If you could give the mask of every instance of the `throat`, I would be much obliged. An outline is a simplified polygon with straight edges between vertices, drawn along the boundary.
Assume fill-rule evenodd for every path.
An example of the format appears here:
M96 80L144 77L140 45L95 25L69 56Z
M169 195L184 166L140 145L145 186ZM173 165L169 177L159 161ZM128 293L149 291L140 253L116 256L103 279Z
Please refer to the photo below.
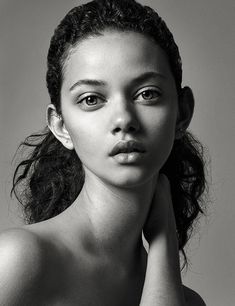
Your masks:
M142 252L143 245L142 236L142 230L144 222L142 213L135 207L122 202L114 207L109 207L108 204L92 205L92 208L87 216L86 220L87 220L85 228L87 229L87 234L85 239L83 239L85 247L94 253L99 254L103 257L107 256L107 257L124 263L127 262L129 264L136 256Z
M117 188L106 184L102 181L87 176L83 187L78 197L75 201L70 209L71 214L71 218L73 218L74 228L77 228L77 237L82 237L83 244L86 250L96 255L101 255L117 262L123 263L123 265L129 265L137 255L141 253L143 248L142 235L142 231L149 209L151 202L153 190L152 181L132 189Z
M105 300L110 299L110 303L108 305L139 305L140 300L144 282L147 263L147 254L144 249L143 252L138 256L127 266L121 265L115 261L105 261L103 257L95 261L95 268L92 269L92 277L89 279L92 279L94 283L91 287L96 287L99 292L104 292L109 296L105 296ZM117 301L117 304L113 303L114 300ZM102 275L102 278L99 276Z

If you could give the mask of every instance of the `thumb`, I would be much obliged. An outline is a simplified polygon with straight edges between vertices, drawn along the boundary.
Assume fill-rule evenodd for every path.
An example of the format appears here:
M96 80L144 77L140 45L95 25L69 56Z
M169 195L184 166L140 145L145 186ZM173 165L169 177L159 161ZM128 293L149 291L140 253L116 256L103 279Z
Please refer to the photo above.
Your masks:
M168 178L163 174L159 174L155 188L155 192L154 193L149 211L144 227L144 235L148 242L156 238L160 234L168 231L169 218L172 222L172 212L169 210L173 210L172 205L171 193L170 184Z

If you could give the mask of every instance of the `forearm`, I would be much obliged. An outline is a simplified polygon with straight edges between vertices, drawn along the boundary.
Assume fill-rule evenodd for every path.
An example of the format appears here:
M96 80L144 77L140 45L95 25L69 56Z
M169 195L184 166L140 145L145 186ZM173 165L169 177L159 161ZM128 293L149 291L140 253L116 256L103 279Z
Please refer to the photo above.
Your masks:
M161 234L163 235L151 243L149 249L147 266L144 286L141 299L140 306L184 306L186 305L184 297L181 279L180 269L178 248L175 236L174 239L170 239L169 236Z

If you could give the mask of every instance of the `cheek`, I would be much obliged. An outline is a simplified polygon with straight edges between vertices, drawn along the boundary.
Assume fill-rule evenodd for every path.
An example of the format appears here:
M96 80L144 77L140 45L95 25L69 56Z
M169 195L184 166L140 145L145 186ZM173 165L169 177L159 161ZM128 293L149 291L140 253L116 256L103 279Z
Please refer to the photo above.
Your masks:
M157 110L147 114L147 116L145 116L147 124L146 125L148 129L147 133L152 135L152 137L156 136L156 138L162 138L166 140L166 142L170 136L170 138L174 137L176 124L177 112L177 108L175 107L167 106L169 107L164 107L157 109Z
M72 139L74 146L75 150L80 158L81 158L82 160L83 156L89 155L93 152L94 154L96 147L96 142L94 138L94 135L89 129L85 130L79 126L77 126L77 128L72 129L74 130L70 130L70 135Z
M148 132L151 137L151 142L150 144L152 148L151 151L152 152L151 157L159 166L163 165L167 159L172 149L175 137L176 116L176 112L164 110L157 113L152 115L151 121L153 124L149 126Z
M85 121L80 118L75 118L75 120L72 120L70 116L70 120L68 125L67 126L68 131L72 140L75 150L81 161L84 162L87 160L90 160L99 154L99 150L100 148L99 144L101 139L100 132L100 127L97 126L97 122L93 120L91 122L88 120Z

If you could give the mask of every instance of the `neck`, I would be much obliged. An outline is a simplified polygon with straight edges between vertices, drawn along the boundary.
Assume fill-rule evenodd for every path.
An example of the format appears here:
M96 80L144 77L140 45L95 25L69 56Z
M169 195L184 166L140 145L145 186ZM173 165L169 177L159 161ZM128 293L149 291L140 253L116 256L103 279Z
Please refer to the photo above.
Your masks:
M78 197L73 205L73 216L83 213L83 218L85 226L82 227L90 234L83 236L90 239L92 248L113 259L126 263L130 262L143 250L142 241L142 230L150 207L156 180L156 176L143 184L130 188L120 188L106 184L92 175L87 175L84 185ZM74 208L78 213L74 214Z

